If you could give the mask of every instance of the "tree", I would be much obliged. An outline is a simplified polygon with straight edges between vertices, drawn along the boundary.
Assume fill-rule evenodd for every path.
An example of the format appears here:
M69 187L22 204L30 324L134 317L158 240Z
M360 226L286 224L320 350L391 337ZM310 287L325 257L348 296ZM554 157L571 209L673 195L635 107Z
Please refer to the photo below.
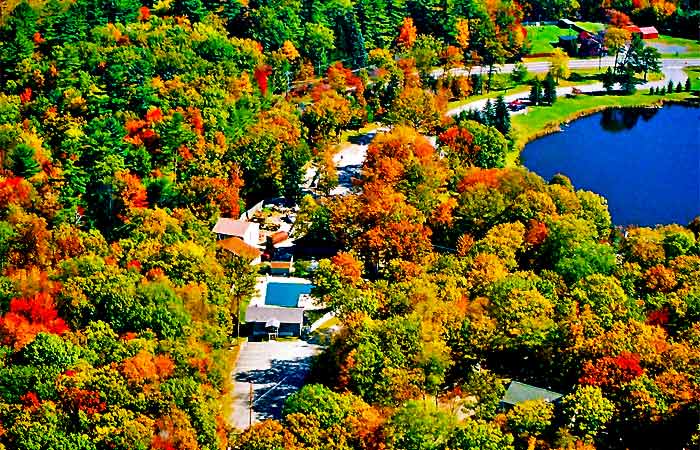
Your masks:
M636 91L636 87L637 81L634 75L633 70L629 67L627 67L622 75L620 75L620 84L623 92L628 95L634 94Z
M690 77L687 77L685 83L685 90L686 92L690 92L691 90L691 84Z
M510 74L511 79L517 84L522 83L528 77L529 73L527 67L521 62L517 62Z
M25 178L30 178L40 171L40 166L35 157L35 150L30 146L24 143L19 143L13 150L10 156L12 161L11 168L15 175Z
M514 450L513 441L513 435L505 433L495 424L479 420L467 419L457 427L449 441L449 448L465 450Z
M539 78L535 78L533 82L529 96L529 100L532 105L538 105L542 100L543 95L542 90L542 86L541 82Z
M507 106L503 94L497 97L495 104L495 120L493 126L501 132L505 137L510 132L511 126L510 115L510 111Z
M640 58L641 68L644 74L644 80L647 81L647 76L649 72L656 73L660 72L661 68L661 56L658 50L654 47L646 46L642 51Z
M683 86L680 81L679 81L676 86L676 88L675 92L678 93L683 92Z
M666 92L669 94L672 94L674 91L674 87L673 80L669 80L666 88Z
M618 73L618 59L621 51L630 39L630 32L621 28L611 27L606 30L604 41L604 45L615 55L614 68L613 72Z
M553 105L556 101L557 96L556 89L556 82L551 72L549 72L545 78L544 83L544 89L543 100L549 104L549 105Z
M606 90L606 91L611 92L613 89L616 81L614 72L612 71L610 67L608 67L602 78L602 82L603 86Z
M404 18L397 40L398 45L405 49L410 50L413 46L416 40L416 34L417 30L413 23L413 19L409 17Z
M557 84L561 78L565 79L569 77L570 72L569 67L569 57L567 53L562 49L558 47L554 49L550 62L551 62L551 67L550 72L553 73L556 78Z
M577 386L576 390L562 399L562 412L568 421L567 426L574 433L582 437L588 441L593 441L612 419L615 411L615 407L613 403L604 396L600 388L596 386Z
M554 406L550 403L543 400L528 400L515 405L506 415L508 428L516 435L525 438L532 436L536 437L542 434L550 427L553 416Z
M487 99L484 107L482 113L483 120L483 124L489 126L495 126L496 120L496 112L493 104L490 99Z
M387 422L385 429L388 450L436 450L444 448L456 425L456 421L453 415L439 410L434 405L417 401L410 401L402 407L401 406Z

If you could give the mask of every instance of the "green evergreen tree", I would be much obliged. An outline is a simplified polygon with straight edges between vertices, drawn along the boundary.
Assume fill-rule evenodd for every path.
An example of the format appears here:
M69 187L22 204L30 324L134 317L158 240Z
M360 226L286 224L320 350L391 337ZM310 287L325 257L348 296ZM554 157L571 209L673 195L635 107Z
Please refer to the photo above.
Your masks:
M666 94L666 90L665 87L661 87L660 89L661 90L657 92L658 94L659 95L664 96Z
M674 92L674 85L672 80L669 80L667 85L666 92L670 94Z
M487 100L482 112L483 122L485 125L489 125L491 126L495 125L496 119L496 112L493 104L489 98Z
M33 36L36 31L36 24L38 16L27 2L21 1L14 9L4 25L0 29L0 83L6 75L14 74L17 65L26 59L31 58L34 48Z
M482 92L483 88L483 80L481 76L477 74L473 74L471 78L472 84L472 88L473 95L480 95L484 92Z
M511 129L510 112L507 106L503 94L496 98L495 107L495 121L494 125L503 135L507 135Z
M652 86L649 91L649 95L655 95L656 91L655 93L655 87Z
M636 80L634 76L634 71L630 67L626 67L624 72L621 76L621 82L620 80L622 90L625 94L630 95L636 93Z
M685 90L686 92L690 92L691 90L691 81L689 77L687 77L685 83Z
M683 86L680 81L679 81L676 86L676 93L684 92L683 91Z
M539 78L535 78L533 82L529 96L530 103L533 105L538 105L542 100L542 86L541 82Z
M557 95L556 92L556 82L554 77L552 73L548 72L547 76L545 77L544 84L544 96L543 100L550 105L555 104Z
M606 91L611 92L613 89L615 82L615 76L613 72L609 66L606 71L603 75L602 80L603 85L606 90Z
M34 157L34 149L28 145L23 143L20 143L15 147L10 156L12 162L11 169L15 175L20 177L29 178L40 171L40 166Z

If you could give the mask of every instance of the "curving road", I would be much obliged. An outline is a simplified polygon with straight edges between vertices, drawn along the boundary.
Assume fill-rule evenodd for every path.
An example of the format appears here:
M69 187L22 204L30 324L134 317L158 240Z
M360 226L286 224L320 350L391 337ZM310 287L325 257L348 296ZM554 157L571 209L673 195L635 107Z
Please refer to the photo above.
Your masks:
M662 59L662 72L664 76L661 80L648 82L638 85L638 89L648 89L652 87L659 87L666 86L671 79L675 85L679 82L684 83L687 77L684 68L691 66L700 66L700 58L691 58L687 59ZM462 111L470 109L481 109L485 106L487 99L481 99L460 106L447 111L447 115L453 116L458 114ZM593 68L597 68L598 64L597 60L570 60L570 69ZM528 70L532 72L547 72L551 64L548 62L538 62L536 63L527 63ZM601 82L575 86L582 92L592 92L605 90ZM519 93L508 95L504 97L506 102L511 102L520 98L528 98L528 92L519 92ZM557 96L563 96L572 92L572 87L559 87L557 90ZM514 65L504 65L503 72L507 73L512 70ZM607 57L602 59L605 63L610 62L609 66L611 66L615 59ZM520 111L514 112L511 114L523 114L527 113L527 108Z

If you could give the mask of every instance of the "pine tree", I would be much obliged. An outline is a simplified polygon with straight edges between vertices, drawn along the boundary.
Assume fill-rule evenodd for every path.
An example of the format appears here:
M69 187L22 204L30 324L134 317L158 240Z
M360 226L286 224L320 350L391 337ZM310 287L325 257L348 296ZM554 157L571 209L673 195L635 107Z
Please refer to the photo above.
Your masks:
M551 72L549 72L545 78L544 83L544 101L551 105L556 102L556 82Z
M658 90L658 95L664 96L666 94L666 90L665 87L661 87L660 90L659 92Z
M615 76L613 72L609 66L603 76L602 81L603 85L606 90L606 91L611 92L613 89L615 82Z
M676 86L676 93L684 92L683 91L683 87L680 81L679 81Z
M496 112L493 104L489 98L487 100L482 112L483 122L485 125L494 126L496 121Z
M11 169L16 176L25 178L29 178L40 171L40 166L34 157L34 149L28 145L21 143L16 146L11 155L12 164Z
M666 90L666 92L670 94L673 93L674 89L674 85L672 80L669 80Z
M473 74L472 77L473 94L478 95L482 94L483 86L483 81L481 76L477 74Z
M649 95L655 95L655 87L652 86L649 91Z
M495 126L503 135L507 135L511 128L510 116L510 112L507 106L503 94L496 98L495 107Z
M621 76L621 85L622 89L625 94L630 95L636 92L636 81L633 70L629 67L627 67L624 72Z
M531 105L538 105L542 100L542 86L539 78L535 78L530 93L529 98Z
M685 90L686 92L690 92L691 90L691 81L689 77L687 77L685 83Z

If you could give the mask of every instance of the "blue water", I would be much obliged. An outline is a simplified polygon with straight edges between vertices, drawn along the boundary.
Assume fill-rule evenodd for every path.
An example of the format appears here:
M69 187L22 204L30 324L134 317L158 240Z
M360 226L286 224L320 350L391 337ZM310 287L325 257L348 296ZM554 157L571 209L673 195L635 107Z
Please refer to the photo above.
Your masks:
M311 284L285 283L273 282L269 282L266 289L265 302L266 305L289 307L297 307L298 299L301 294L309 294L311 290Z
M653 110L613 109L574 121L560 132L533 141L524 148L521 158L524 165L547 180L557 173L562 173L569 177L576 188L593 191L607 198L613 222L617 225L638 225L645 226L674 223L687 224L700 213L700 108L673 105Z

